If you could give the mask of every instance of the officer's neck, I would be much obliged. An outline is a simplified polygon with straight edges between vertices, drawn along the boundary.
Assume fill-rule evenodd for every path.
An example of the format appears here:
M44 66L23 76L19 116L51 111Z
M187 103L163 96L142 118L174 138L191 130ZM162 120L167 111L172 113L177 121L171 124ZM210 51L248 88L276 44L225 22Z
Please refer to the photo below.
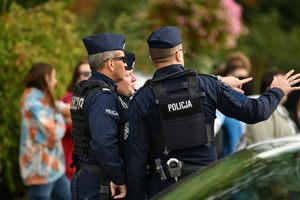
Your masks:
M121 76L120 78L117 74L110 70L106 68L104 68L100 70L95 70L98 72L108 77L114 81L116 83L120 82L121 80L122 82Z
M168 66L176 64L178 64L185 65L181 62L164 62L160 63L157 63L156 66L157 70L158 69Z

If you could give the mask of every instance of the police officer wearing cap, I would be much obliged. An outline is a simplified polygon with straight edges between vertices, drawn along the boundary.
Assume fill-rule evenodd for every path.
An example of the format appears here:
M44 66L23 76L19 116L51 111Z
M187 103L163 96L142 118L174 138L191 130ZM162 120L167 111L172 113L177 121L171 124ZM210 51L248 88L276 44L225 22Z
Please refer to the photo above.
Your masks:
M126 60L127 66L125 69L126 69L125 76L124 80L116 84L117 86L117 88L116 89L118 94L122 99L124 101L127 103L129 99L134 93L136 89L135 88L135 83L137 80L137 79L134 74L133 71L135 63L135 58L136 60L135 54L131 52L125 51Z
M119 156L119 143L120 133L123 137L123 117L126 110L126 105L117 95L115 88L115 83L122 81L125 75L126 62L126 58L124 53L125 39L123 35L108 33L103 33L86 37L82 39L88 53L88 60L92 71L92 75L88 80L77 83L72 97L71 108L73 142L74 146L72 167L76 166L76 171L72 177L71 186L72 199L98 199L113 199L125 197L127 190L125 185L126 181L123 159Z
M136 60L135 54L131 52L125 51L126 60L127 66L125 69L126 69L125 76L124 80L117 83L115 84L117 85L116 90L119 96L123 101L126 105L124 106L128 107L128 102L130 98L135 92L136 91L135 86L135 82L137 79L133 73L134 63L135 65L135 58ZM124 156L124 136L125 135L121 134L119 140L119 154L122 156ZM128 128L128 124L123 123L123 127L120 127L120 130L125 130Z
M196 74L194 70L184 68L184 51L180 34L178 27L161 27L152 33L147 40L149 48L150 59L157 68L152 79L148 80L132 97L126 116L128 127L124 132L125 146L124 158L128 180L127 186L128 190L127 199L149 199L186 176L216 161L216 151L213 139L213 129L216 109L229 116L250 124L266 120L276 108L282 97L289 92L300 88L290 87L300 80L293 81L300 75L291 76L292 70L281 80L275 78L270 89L263 94L259 99L251 99L235 91L228 85L220 81L215 76L204 74Z

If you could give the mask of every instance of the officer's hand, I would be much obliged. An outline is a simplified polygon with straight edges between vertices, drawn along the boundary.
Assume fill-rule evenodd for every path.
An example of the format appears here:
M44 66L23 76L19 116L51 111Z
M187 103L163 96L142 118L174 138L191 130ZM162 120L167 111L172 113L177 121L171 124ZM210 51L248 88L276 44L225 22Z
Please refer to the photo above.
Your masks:
M127 188L125 184L123 185L117 185L112 182L110 182L111 194L111 196L114 196L114 199L124 198L126 196L127 192ZM121 193L117 195L116 195L116 190L117 190Z
M285 76L280 79L276 79L278 78L274 76L273 80L270 86L270 88L272 88L276 87L281 89L284 93L286 95L291 92L296 90L300 90L300 86L298 87L290 87L299 82L300 82L300 79L296 79L300 77L300 75L299 73L292 76L291 75L293 74L294 70L290 70L289 72L284 75Z
M228 76L226 77L222 77L221 81L231 86L233 90L234 90L242 94L244 94L244 92L245 91L241 90L242 85L252 80L252 77L240 80L237 78L232 76Z

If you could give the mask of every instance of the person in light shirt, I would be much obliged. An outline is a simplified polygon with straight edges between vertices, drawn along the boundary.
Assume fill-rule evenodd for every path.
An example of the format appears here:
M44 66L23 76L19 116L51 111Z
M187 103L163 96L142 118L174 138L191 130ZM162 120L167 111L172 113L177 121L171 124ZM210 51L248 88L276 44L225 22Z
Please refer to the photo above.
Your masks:
M277 108L274 112L267 120L254 124L248 124L247 127L246 140L248 144L251 144L270 139L276 138L293 135L299 132L297 125L294 122L289 116L287 109L282 104L288 99L286 94L281 100ZM260 89L262 93L268 90L272 81L275 75L279 80L285 75L281 70L277 69L271 69L266 71L262 77Z

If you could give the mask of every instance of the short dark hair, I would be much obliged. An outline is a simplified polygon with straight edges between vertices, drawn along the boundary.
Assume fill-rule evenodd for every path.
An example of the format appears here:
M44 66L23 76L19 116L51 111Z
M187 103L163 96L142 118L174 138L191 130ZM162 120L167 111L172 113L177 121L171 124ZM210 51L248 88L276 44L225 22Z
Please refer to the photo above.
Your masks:
M153 63L156 64L170 61L171 57L172 54L174 50L173 49L175 48L161 49L153 48L149 48L149 54L151 57Z
M300 129L300 122L298 118L298 110L297 105L298 107L298 103L300 100L300 90L297 90L293 91L289 94L287 99L285 103L283 104L289 112L289 115L291 119L295 122L299 129ZM293 86L300 86L300 83L298 83Z
M273 80L273 77L280 74L283 75L284 75L283 71L279 70L281 69L275 68L270 68L272 69L267 70L263 75L261 79L260 90L261 94L265 92L266 90L271 84Z

